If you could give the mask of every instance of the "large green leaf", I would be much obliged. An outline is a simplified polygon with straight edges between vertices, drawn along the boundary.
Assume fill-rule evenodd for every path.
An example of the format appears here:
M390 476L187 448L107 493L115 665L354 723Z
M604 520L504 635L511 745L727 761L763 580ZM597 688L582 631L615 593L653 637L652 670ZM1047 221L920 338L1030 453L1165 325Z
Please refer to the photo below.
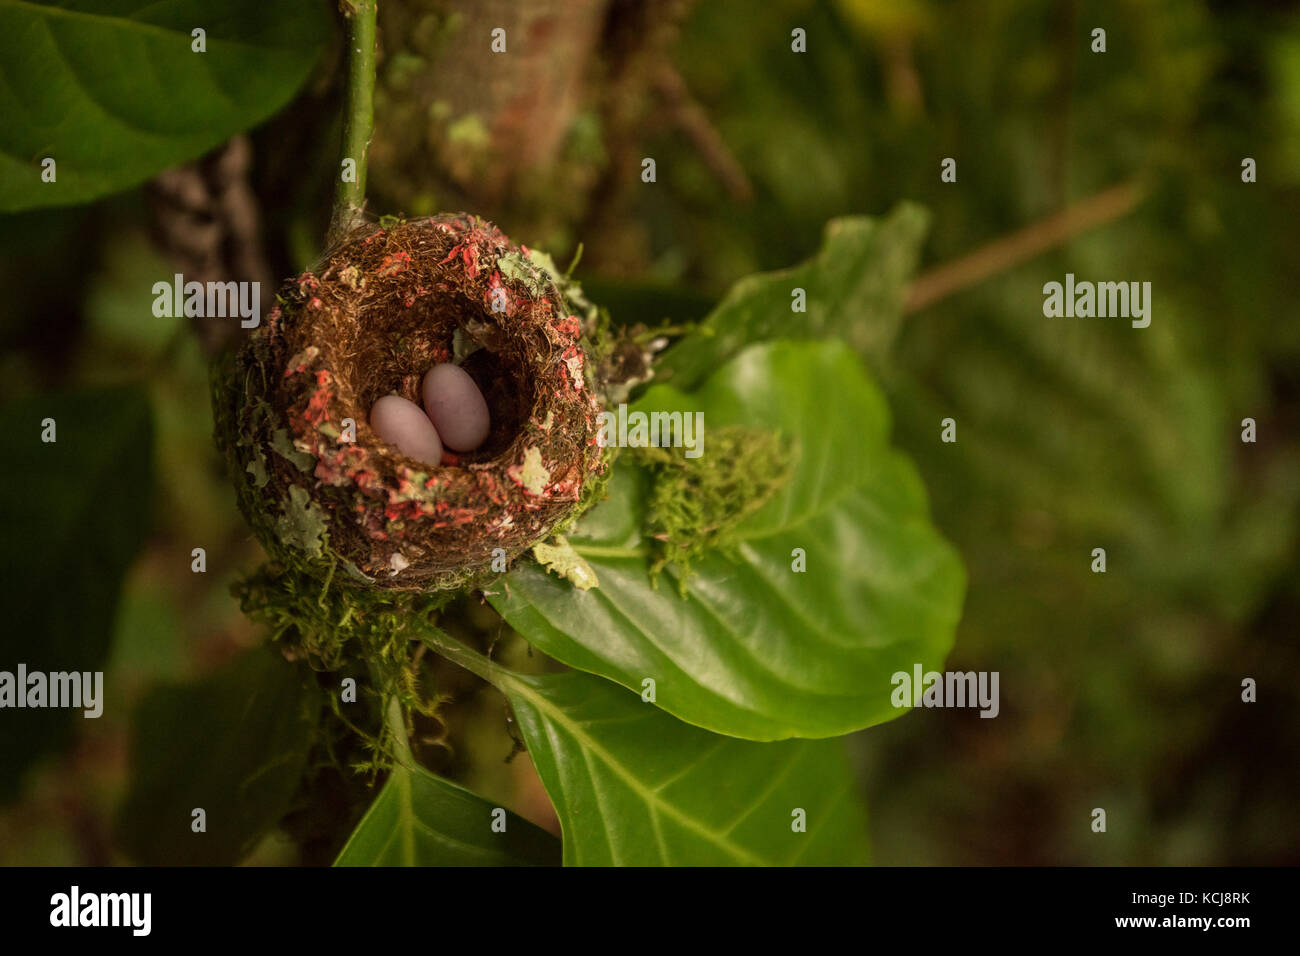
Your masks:
M734 559L715 552L696 564L684 599L671 579L651 588L641 526L645 478L639 470L619 464L611 481L610 498L582 520L569 541L595 570L599 586L583 593L532 564L520 565L491 600L508 621L539 649L577 668L601 674L639 692L646 678L654 679L658 705L684 720L721 733L760 740L834 736L891 719L901 713L890 701L893 673L938 668L951 647L964 591L964 571L958 558L929 522L925 492L910 462L888 447L888 409L853 354L843 344L777 342L746 349L691 396L661 385L648 391L636 409L703 410L706 427L701 465L708 464L708 429L741 423L775 429L798 450L793 481L736 528L741 541ZM792 551L805 550L807 571L793 571Z
M510 699L531 756L562 822L565 865L860 865L868 862L865 812L856 796L843 741L756 743L711 734L678 721L609 682L588 675L569 673L543 676L499 675L499 684Z
M251 850L258 839L285 814L305 768L321 703L318 688L273 648L260 648L243 655L232 668L199 682L155 688L135 712L132 787L120 815L119 831L123 845L140 862L156 865L229 865L237 862ZM199 807L206 813L206 832L194 832L192 812Z
M557 865L560 861L560 841L531 823L506 811L504 833L493 830L494 805L465 789L417 767L397 766L393 769L385 785L335 861L337 866L399 866Z
M12 672L20 662L31 672L93 672L102 669L108 654L123 576L145 538L150 525L153 472L153 433L151 409L144 395L135 389L101 389L33 397L5 408L2 417L9 432L5 446L5 483L0 503L0 601L5 619L0 631L0 668ZM4 710L0 723L0 802L14 797L22 773L39 754L65 739L72 724L86 720L80 710L44 708ZM42 442L43 420L54 419L56 442ZM110 700L101 702L110 713L119 703Z
M896 336L906 284L916 265L928 218L923 208L904 202L885 218L849 217L828 221L822 247L814 258L788 270L750 275L736 282L695 334L683 339L663 355L655 368L660 379L688 391L704 379L707 374L747 346L765 340L797 338L840 338L874 364L882 358ZM793 312L795 288L805 290L806 312Z
M328 22L325 4L303 0L271 4L260 0L168 0L64 0L40 4L23 0L0 0L0 151L0 211L83 202L137 184L165 167L193 158L278 111L300 86L320 51ZM192 52L192 29L206 30L206 52ZM57 181L42 182L42 160L56 160Z

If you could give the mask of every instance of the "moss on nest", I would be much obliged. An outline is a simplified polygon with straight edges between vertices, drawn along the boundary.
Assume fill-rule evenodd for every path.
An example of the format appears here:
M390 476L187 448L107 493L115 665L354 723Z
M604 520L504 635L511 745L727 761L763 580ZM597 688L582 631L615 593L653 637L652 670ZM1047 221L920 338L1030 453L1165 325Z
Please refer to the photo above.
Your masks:
M598 442L600 402L593 378L597 313L544 257L511 243L496 227L474 216L457 215L362 227L343 239L316 268L285 284L270 315L241 351L221 362L213 379L217 438L229 462L242 510L274 560L327 581L340 574L367 588L428 591L463 588L492 578L494 557L516 558L595 500L609 464ZM433 467L404 456L369 429L368 412L378 397L394 392L418 403L421 377L432 365L457 359L483 392L491 410L492 430L482 447ZM355 442L346 441L345 419L355 422Z

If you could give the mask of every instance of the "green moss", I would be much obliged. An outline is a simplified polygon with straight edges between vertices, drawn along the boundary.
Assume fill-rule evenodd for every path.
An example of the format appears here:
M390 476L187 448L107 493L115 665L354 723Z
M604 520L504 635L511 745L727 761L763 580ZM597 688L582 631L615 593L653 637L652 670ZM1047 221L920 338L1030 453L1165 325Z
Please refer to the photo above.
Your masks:
M645 531L651 548L650 575L655 588L660 574L671 565L683 596L687 592L692 563L711 550L732 551L736 544L735 529L792 478L794 462L789 443L773 432L737 426L710 431L710 449L705 457L686 459L683 448L661 447L638 448L632 452L652 477L645 518Z
M306 661L312 669L353 677L380 700L396 697L404 709L436 717L440 698L426 683L416 650L421 629L432 626L452 595L444 592L397 592L356 586L341 563L322 578L319 567L295 568L276 563L266 565L232 587L243 611L254 623L264 626L288 659ZM386 767L391 750L382 733L376 737L356 725L332 694L333 712L363 740L372 760L352 768L373 775Z

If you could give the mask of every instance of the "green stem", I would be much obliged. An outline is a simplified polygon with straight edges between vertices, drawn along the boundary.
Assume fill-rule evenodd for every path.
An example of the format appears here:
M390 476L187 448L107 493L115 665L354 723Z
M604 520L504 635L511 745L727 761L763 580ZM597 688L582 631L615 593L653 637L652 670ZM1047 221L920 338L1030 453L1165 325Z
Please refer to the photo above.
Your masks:
M328 240L332 244L361 222L365 199L368 148L373 130L373 96L375 81L377 0L347 0L351 8L348 18L348 78L341 159L354 161L355 167L354 181L344 181L342 162L336 173L338 178Z
M522 697L541 709L555 712L554 706L542 696L518 673L498 664L452 637L440 629L432 626L421 629L420 640L432 650L491 684L514 704L514 696Z
M453 638L438 628L430 626L421 629L420 640L433 651L464 668L484 680L503 690L503 683L507 683L508 672L489 659Z

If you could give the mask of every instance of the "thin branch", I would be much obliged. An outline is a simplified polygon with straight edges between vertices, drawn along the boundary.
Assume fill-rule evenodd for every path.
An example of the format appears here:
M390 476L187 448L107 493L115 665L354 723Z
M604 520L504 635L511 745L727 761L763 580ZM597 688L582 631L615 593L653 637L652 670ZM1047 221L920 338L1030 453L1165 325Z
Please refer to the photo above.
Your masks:
M708 168L724 187L733 200L747 202L753 198L753 188L745 171L711 121L703 107L695 100L680 73L669 63L664 63L656 72L653 79L654 86L666 102L673 120L689 138Z
M376 70L376 34L377 0L344 0L344 8L348 21L348 77L341 156L343 161L351 160L355 167L353 176L345 177L340 164L328 240L333 243L359 224L364 210L368 149L373 129L373 98Z
M988 244L971 254L921 275L909 287L904 306L904 313L912 313L1014 267L1066 242L1077 235L1125 216L1137 206L1144 196L1144 189L1134 181L1117 185L1071 205L1060 212Z

